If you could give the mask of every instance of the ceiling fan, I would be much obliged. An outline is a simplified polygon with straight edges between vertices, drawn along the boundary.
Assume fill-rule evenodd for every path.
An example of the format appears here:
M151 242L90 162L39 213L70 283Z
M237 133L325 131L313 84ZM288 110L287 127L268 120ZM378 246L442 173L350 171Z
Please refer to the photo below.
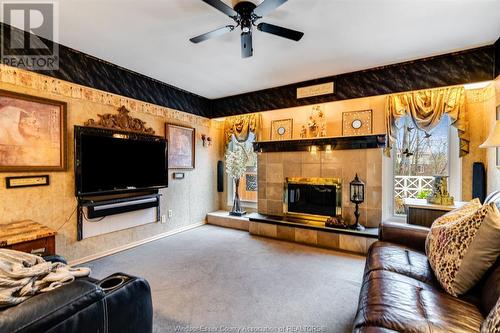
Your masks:
M252 28L256 27L258 30L292 40L299 41L305 33L266 23L256 23L263 17L286 2L288 0L265 0L257 6L253 3L249 1L242 1L236 4L233 9L220 0L201 0L204 2L225 14L234 20L236 24L226 26L192 38L189 40L193 43L199 43L208 39L219 36L232 31L241 26L241 49L242 59L253 56L252 37Z

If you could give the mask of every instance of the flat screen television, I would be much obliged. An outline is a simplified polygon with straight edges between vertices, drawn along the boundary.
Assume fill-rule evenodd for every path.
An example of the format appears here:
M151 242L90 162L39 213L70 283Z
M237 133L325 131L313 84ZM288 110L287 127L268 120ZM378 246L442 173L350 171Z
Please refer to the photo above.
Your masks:
M168 186L167 140L157 136L89 127L75 126L75 172L76 196L103 194L122 193L142 190L163 188Z

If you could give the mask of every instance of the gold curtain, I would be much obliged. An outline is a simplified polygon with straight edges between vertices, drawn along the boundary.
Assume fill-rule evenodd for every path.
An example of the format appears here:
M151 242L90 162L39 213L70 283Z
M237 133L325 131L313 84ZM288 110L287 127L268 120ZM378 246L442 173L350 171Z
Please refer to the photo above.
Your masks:
M250 114L248 115L243 115L230 117L226 118L224 126L225 141L226 147L231 141L233 134L238 142L243 142L247 140L251 131L257 138L261 125L261 114Z
M453 87L449 88L426 90L387 96L386 113L387 147L385 151L386 156L390 157L392 145L396 140L397 130L396 123L399 118L410 115L416 127L424 131L428 132L438 125L443 115L449 115L452 126L457 127L460 140L460 157L469 153L469 146L468 123L465 105L465 91L463 87Z

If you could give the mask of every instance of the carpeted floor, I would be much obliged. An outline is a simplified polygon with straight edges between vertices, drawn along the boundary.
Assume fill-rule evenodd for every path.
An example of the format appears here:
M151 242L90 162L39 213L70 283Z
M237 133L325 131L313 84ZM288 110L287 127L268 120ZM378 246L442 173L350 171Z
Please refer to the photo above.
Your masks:
M151 286L154 310L154 332L336 332L350 332L357 304L364 264L364 257L252 236L246 232L206 225L195 229L153 242L85 264L93 269L92 276L98 279L119 271L147 278Z

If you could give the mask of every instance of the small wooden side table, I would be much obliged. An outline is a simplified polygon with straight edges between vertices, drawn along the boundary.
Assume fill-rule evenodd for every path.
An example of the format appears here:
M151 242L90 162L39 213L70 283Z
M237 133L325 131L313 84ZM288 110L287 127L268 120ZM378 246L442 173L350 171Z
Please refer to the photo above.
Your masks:
M55 254L55 239L56 231L36 222L29 220L14 222L6 224L0 224L0 247L36 254Z
M457 201L452 205L443 205L431 204L427 203L426 199L410 199L408 198L404 200L405 209L407 216L407 223L410 224L419 225L427 227L430 227L434 221L434 220L448 212L464 205L467 202L461 202Z

